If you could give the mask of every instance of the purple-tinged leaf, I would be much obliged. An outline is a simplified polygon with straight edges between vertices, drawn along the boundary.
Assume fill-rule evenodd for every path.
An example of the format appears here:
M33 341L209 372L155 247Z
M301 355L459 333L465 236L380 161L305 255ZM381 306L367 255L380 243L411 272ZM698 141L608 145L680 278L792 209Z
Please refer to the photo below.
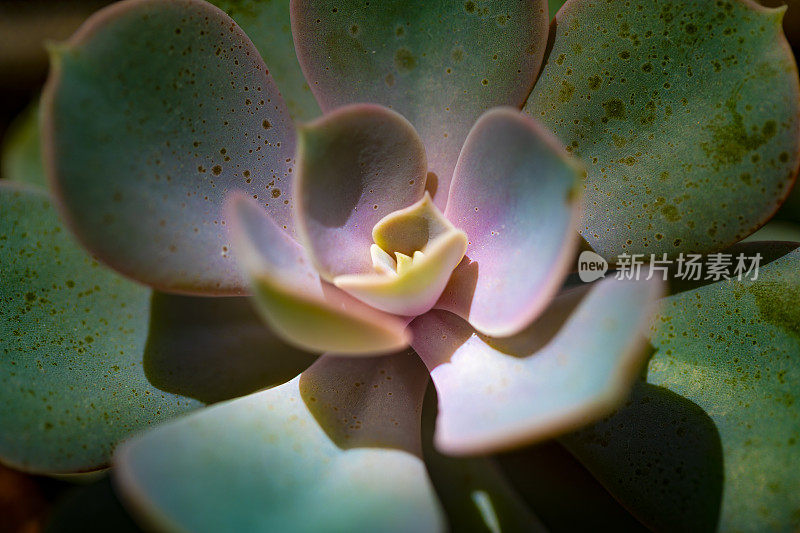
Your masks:
M201 0L127 0L96 13L67 43L53 46L53 68L43 98L43 137L47 172L68 223L85 246L102 261L134 279L165 291L189 293L242 294L246 286L233 259L221 210L225 193L239 189L257 198L279 224L291 231L294 131L283 102L256 49L239 27L223 12Z

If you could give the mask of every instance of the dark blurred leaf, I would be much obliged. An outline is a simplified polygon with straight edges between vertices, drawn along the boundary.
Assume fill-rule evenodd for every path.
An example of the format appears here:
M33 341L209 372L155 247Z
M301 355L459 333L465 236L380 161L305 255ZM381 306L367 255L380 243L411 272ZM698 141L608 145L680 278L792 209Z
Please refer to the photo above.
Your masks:
M9 469L0 464L0 532L33 532L38 531L42 514L48 506L46 496L37 482L37 478Z
M692 402L666 389L639 382L635 387L629 400L616 413L593 425L563 438L562 442L587 466L589 470L643 522L657 531L714 531L718 520L723 478L722 451L719 435L712 421L705 412Z
M82 486L77 486L68 491L56 505L51 514L45 529L45 533L93 533L98 532L132 533L141 531L128 514L118 499L113 489L110 479L107 475L100 481Z
M32 105L17 117L7 133L0 152L0 178L43 188L47 187L44 168L41 156L39 127L38 122L39 114L37 105Z
M526 502L552 533L582 531L643 532L647 531L635 518L631 516L575 458L556 441L547 442L498 456L499 462L508 478L519 491Z
M316 356L289 346L275 336L253 311L248 298L207 298L171 295L155 291L151 303L150 329L144 356L145 373L151 383L162 390L191 397L209 403L220 401L248 394L257 390L284 383L299 374L315 360Z
M506 533L528 531L546 531L540 521L531 511L511 484L506 479L493 457L455 457L442 454L435 449L433 439L438 400L432 383L428 389L423 410L422 442L425 461L429 474L447 515L450 529L457 532L488 532L501 531Z

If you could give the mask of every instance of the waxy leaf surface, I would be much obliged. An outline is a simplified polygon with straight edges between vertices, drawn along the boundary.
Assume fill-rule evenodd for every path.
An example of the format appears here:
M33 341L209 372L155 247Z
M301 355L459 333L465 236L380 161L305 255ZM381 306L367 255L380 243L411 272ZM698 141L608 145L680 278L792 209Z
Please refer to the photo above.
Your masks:
M437 205L444 208L452 174L462 144L474 122L487 109L500 105L521 106L532 85L541 63L547 40L547 7L544 0L453 1L449 0L421 1L396 0L376 2L294 0L292 4L292 25L298 57L311 87L324 113L346 104L369 102L386 105L406 116L420 133L428 152L430 189Z
M69 225L93 254L123 273L162 290L189 293L242 294L246 286L232 258L221 210L225 193L235 188L254 196L282 226L291 231L291 178L295 133L283 101L255 47L237 25L219 9L199 0L128 0L95 13L69 41L53 48L53 68L43 99L45 154L49 176Z
M151 526L194 531L438 531L444 528L442 513L420 456L420 413L428 374L412 352L376 358L322 358L301 376L282 386L210 408L152 431L128 443L116 457L117 477L123 496Z
M800 102L797 67L781 29L782 10L769 10L747 0L706 1L682 0L619 2L615 0L569 0L554 21L552 50L524 110L552 131L588 166L580 234L599 253L610 260L623 253L712 252L742 239L768 219L788 193L800 162L798 106Z
M159 390L147 380L142 360L147 340L151 303L151 291L125 279L97 263L76 242L62 224L45 193L0 184L0 364L0 455L3 461L20 469L42 472L67 472L96 469L106 464L117 442L149 426L200 406L198 401Z

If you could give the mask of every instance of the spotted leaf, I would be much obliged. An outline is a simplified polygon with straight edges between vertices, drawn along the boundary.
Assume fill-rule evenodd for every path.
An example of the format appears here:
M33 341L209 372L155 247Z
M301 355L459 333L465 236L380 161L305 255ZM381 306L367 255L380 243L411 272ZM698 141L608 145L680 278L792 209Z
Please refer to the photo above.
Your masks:
M77 244L62 224L45 193L0 184L0 364L0 455L4 462L21 469L39 472L68 472L94 469L105 465L116 443L149 425L201 406L198 401L159 390L148 381L142 361L148 334L151 291L129 281L100 265Z
M317 117L321 112L300 68L294 48L290 22L290 2L286 0L211 0L213 4L221 8L239 24L255 45L268 67L271 75L277 84L293 119L297 121L307 121Z
M96 13L67 43L53 47L53 66L43 99L43 134L47 171L70 227L93 253L122 273L162 290L189 293L241 294L246 286L233 260L221 211L224 193L237 188L257 198L274 219L291 231L291 171L294 146L293 128L285 106L254 45L225 13L201 0L127 0Z
M645 522L657 529L684 529L690 516L692 530L702 524L720 531L796 531L800 526L797 502L800 472L791 466L800 463L800 415L796 406L800 380L800 318L797 303L800 293L800 251L794 243L757 243L741 244L729 251L750 258L760 253L762 257L757 279L740 279L682 284L663 303L649 334L655 351L647 370L647 383L622 411L594 430L570 441L570 447L617 498Z
M718 1L685 0L619 2L611 0L569 0L559 12L553 27L553 44L544 70L524 109L551 130L587 165L583 219L578 230L596 251L610 260L623 253L707 252L735 243L764 223L787 195L800 161L800 135L798 77L796 65L781 30L782 10L765 9L747 0Z

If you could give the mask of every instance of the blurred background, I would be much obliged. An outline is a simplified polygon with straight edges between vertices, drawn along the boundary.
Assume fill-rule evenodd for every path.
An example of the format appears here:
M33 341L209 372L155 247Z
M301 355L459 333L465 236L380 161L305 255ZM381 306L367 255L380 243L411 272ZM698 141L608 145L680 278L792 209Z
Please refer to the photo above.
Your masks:
M22 143L29 135L30 122L26 120L47 76L48 60L44 42L67 39L91 13L112 2L100 0L0 0L0 147L9 142ZM102 474L64 478L27 475L0 465L0 533L52 531L138 531L125 514L114 496L108 479ZM762 0L765 6L789 5L784 20L784 29L797 58L800 47L800 0ZM800 193L795 191L792 201L777 217L800 222ZM561 478L572 469L581 468L572 464L562 464L556 468L552 464L553 473ZM549 0L551 15L563 4L563 0ZM573 484L592 483L582 478L581 472L575 470ZM3 172L9 172L10 161L1 161ZM512 463L516 460L512 457L505 460ZM538 498L548 498L543 494Z

